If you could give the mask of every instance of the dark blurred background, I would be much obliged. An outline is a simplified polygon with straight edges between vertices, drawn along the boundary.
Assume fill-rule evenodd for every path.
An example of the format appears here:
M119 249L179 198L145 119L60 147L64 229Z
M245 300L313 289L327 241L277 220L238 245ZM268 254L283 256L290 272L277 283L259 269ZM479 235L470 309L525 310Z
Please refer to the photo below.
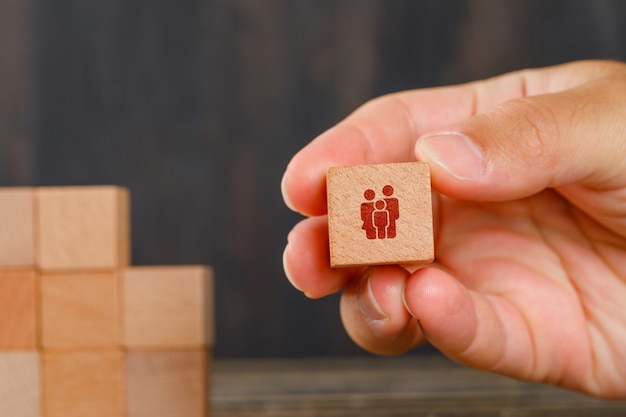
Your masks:
M293 153L369 98L393 91L474 80L525 67L543 66L584 58L626 59L626 2L618 0L468 0L464 1L414 0L0 0L0 186L31 185L118 184L129 187L132 195L133 264L212 264L216 270L217 357L308 356L363 354L344 333L338 314L338 296L312 301L291 288L282 271L281 255L288 231L300 218L283 205L280 193L280 176Z

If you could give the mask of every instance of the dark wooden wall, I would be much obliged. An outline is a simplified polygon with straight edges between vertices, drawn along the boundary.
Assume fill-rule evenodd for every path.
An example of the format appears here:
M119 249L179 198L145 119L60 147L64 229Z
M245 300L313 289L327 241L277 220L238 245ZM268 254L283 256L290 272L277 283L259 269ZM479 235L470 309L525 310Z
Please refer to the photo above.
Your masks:
M282 171L292 155L312 138L369 98L396 90L466 81L520 68L594 57L626 59L626 3L618 0L473 1L403 0L106 0L3 0L0 4L0 185L120 184L131 188L133 209L133 263L138 264L204 263L214 265L217 275L217 356L291 356L360 354L344 333L338 317L337 296L311 302L290 287L282 272L281 255L287 232L299 218L283 206L279 186Z

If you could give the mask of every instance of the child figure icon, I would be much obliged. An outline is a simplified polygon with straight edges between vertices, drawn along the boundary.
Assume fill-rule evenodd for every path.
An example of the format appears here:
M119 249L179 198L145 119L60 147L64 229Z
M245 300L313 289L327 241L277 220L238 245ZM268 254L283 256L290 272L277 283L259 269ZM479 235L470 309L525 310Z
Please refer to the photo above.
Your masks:
M374 190L368 188L364 193L364 197L366 201L361 204L361 218L363 222L362 229L365 230L367 239L384 239L396 237L396 222L399 218L399 203L397 198L393 197L394 189L390 184L383 187L382 192L385 197L374 201L376 194Z

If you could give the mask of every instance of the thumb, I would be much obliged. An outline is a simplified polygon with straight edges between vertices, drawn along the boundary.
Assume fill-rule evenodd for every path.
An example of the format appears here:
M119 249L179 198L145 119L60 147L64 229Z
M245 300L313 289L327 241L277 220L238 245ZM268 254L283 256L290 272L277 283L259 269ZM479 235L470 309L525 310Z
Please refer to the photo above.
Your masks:
M626 125L624 116L626 111L626 67L620 66L620 70L561 92L514 99L502 104L488 112L471 117L460 123L421 137L416 144L416 159L430 163L433 187L440 192L456 198L477 201L502 201L527 197L546 188L577 184L596 191L626 187Z

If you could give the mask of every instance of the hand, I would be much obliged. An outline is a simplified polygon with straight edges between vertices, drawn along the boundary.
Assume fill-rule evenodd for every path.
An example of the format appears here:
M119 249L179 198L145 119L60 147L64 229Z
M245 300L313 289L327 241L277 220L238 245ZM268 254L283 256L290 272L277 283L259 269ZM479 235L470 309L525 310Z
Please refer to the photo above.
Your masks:
M427 341L459 363L517 378L553 384L608 398L626 398L626 65L610 62L580 62L544 69L520 71L484 81L459 86L411 91L389 95L369 102L296 154L287 168L282 183L284 199L291 208L310 217L297 224L289 236L283 259L286 273L293 285L314 299L343 289L340 312L348 334L362 347L378 354L399 354ZM430 163L434 198L436 262L410 271L399 266L334 269L329 268L325 181L327 167L408 161L416 159Z

